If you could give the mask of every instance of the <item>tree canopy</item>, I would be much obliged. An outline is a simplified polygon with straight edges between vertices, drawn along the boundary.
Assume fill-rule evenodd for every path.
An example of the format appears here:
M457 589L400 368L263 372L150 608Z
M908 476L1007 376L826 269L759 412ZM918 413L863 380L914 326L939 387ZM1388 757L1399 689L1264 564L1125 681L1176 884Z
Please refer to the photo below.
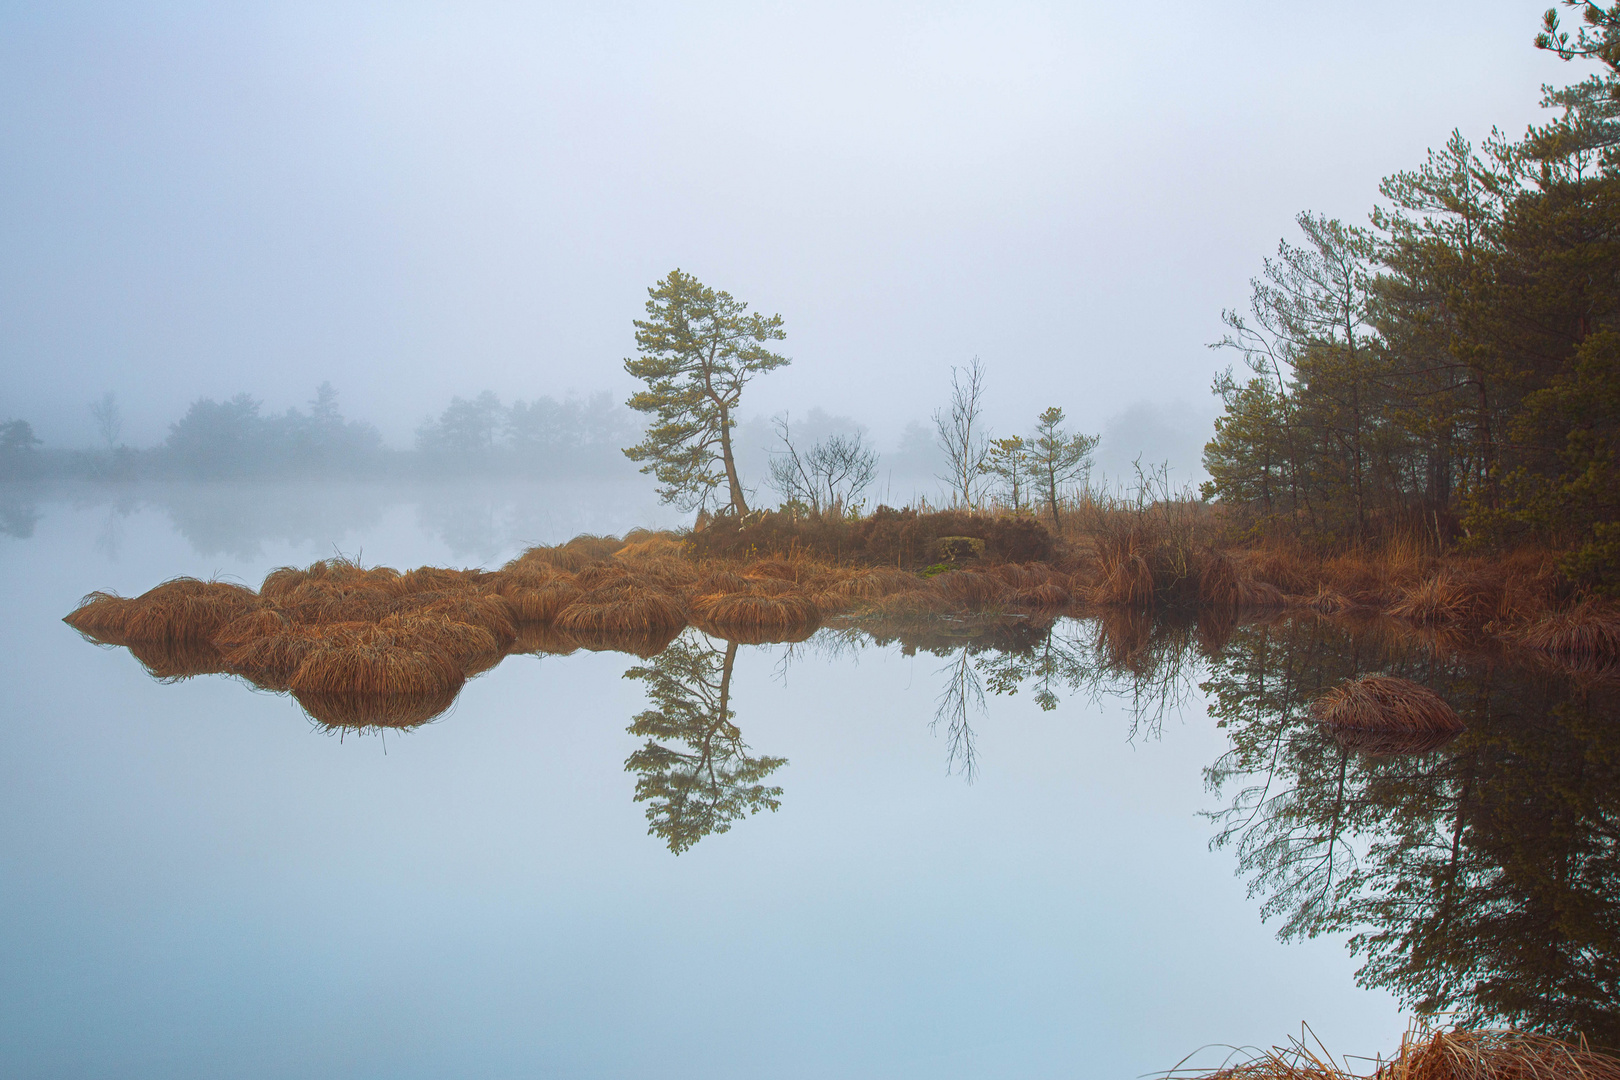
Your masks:
M1247 514L1257 528L1283 528L1320 538L1358 540L1380 532L1421 530L1439 540L1491 544L1531 539L1570 551L1563 570L1596 591L1620 591L1620 334L1620 37L1620 6L1577 5L1587 25L1572 39L1550 14L1538 44L1566 55L1600 58L1610 70L1545 98L1560 115L1516 140L1494 135L1478 147L1456 133L1417 167L1386 178L1367 229L1306 213L1297 217L1303 243L1283 243L1254 280L1248 311L1223 313L1230 332L1217 345L1240 353L1249 373L1221 375L1213 387L1226 407L1204 456L1211 478L1204 492Z
M718 507L739 515L748 513L745 489L735 462L730 435L744 386L757 375L788 364L790 359L767 349L767 343L785 339L782 316L748 313L747 304L708 287L677 268L649 290L645 319L634 321L638 358L626 358L624 369L647 385L627 400L630 407L651 417L642 441L623 452L660 482L659 497L687 509L709 508L721 488L727 500Z

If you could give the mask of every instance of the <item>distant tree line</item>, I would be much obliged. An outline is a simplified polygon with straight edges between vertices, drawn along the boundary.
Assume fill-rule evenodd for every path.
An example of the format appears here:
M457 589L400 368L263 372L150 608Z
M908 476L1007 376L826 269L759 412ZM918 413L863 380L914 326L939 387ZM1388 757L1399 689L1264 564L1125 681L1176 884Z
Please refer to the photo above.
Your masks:
M1620 109L1620 11L1585 5L1587 23L1572 44L1552 12L1538 46L1602 60L1605 73L1548 95L1543 104L1563 110L1559 118L1514 141L1494 134L1478 148L1456 133L1418 168L1388 177L1379 188L1384 199L1365 229L1305 212L1297 218L1304 242L1282 244L1254 281L1248 313L1224 312L1229 332L1217 346L1237 350L1247 365L1244 375L1229 370L1214 383L1225 410L1205 451L1206 494L1242 511L1257 529L1280 529L1329 541L1357 542L1388 532L1421 530L1443 543L1460 538L1478 543L1543 542L1569 551L1565 571L1601 589L1620 589Z
M332 384L323 382L305 408L267 414L259 400L244 392L223 401L200 397L172 424L166 439L156 446L135 449L120 441L122 422L115 396L107 393L90 407L101 443L96 448L46 448L26 420L0 422L0 480L59 478L122 480L167 478L209 480L288 478L367 478L485 474L507 476L598 475L625 471L619 447L635 427L628 413L604 393L585 400L542 397L506 406L490 391L471 399L456 398L436 417L422 422L412 451L387 448L374 425L344 417Z

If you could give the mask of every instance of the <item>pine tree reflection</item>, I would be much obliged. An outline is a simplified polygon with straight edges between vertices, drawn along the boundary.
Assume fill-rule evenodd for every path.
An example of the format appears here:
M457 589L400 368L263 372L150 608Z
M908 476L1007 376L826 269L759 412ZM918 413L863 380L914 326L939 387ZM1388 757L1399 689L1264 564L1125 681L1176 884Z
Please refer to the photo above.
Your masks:
M1357 978L1363 985L1386 988L1420 1011L1451 1010L1461 1022L1513 1024L1620 1048L1620 695L1614 682L1580 684L1500 654L1444 655L1409 650L1371 626L1350 634L1310 620L1240 628L1210 670L1211 711L1232 734L1232 749L1205 772L1212 791L1233 791L1229 805L1212 815L1221 827L1213 844L1233 846L1265 915L1280 917L1285 938L1348 930L1351 950L1365 958ZM1438 753L1374 757L1341 747L1303 715L1311 699L1341 680L1371 671L1400 675L1436 689L1462 716L1470 729Z
M730 706L731 683L738 645L729 641L720 649L699 632L688 630L655 657L648 666L631 668L624 677L643 681L653 707L636 715L627 731L648 741L625 761L625 770L637 773L634 800L645 803L650 833L663 839L673 853L680 854L711 833L725 833L735 821L764 809L776 811L783 789L762 782L787 760L749 754Z

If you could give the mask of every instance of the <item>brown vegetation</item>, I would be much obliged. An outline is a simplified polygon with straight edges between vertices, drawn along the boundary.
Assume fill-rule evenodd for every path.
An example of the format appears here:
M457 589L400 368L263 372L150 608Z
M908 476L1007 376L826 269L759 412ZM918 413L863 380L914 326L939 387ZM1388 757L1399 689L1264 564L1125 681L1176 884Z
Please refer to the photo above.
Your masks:
M1198 1080L1442 1080L1620 1080L1620 1059L1591 1049L1583 1043L1570 1043L1548 1036L1513 1030L1460 1030L1449 1032L1408 1032L1395 1056L1388 1062L1377 1060L1369 1073L1352 1072L1346 1063L1336 1062L1325 1049L1297 1041L1286 1047L1276 1047L1247 1061L1200 1076ZM1170 1075L1192 1078L1192 1073L1179 1070Z
M1341 745L1370 754L1403 754L1427 752L1447 743L1465 728L1455 712L1437 693L1402 678L1371 675L1348 681L1319 698L1312 708L1315 718L1327 727Z
M224 670L270 689L320 693L439 694L515 652L563 654L582 648L655 653L688 624L737 642L800 641L829 618L847 625L918 626L937 619L1043 619L1065 614L1094 614L1124 630L1138 613L1164 607L1197 611L1197 633L1210 642L1222 641L1240 612L1291 608L1343 619L1388 615L1440 645L1464 631L1538 649L1560 664L1600 668L1620 657L1620 612L1610 604L1580 598L1557 573L1555 555L1533 548L1486 557L1440 554L1429 541L1397 535L1378 546L1323 552L1275 539L1226 541L1218 512L1195 503L1091 499L1068 507L1061 536L1026 515L882 510L862 520L808 521L781 514L752 515L745 524L723 519L691 534L634 532L622 540L589 536L527 551L498 570L366 568L344 558L273 570L257 593L235 584L180 578L131 599L93 592L64 620L94 641L130 646L161 679ZM1333 707L1335 737L1373 752L1403 752L1443 737L1439 728L1343 719L1416 707L1360 688Z

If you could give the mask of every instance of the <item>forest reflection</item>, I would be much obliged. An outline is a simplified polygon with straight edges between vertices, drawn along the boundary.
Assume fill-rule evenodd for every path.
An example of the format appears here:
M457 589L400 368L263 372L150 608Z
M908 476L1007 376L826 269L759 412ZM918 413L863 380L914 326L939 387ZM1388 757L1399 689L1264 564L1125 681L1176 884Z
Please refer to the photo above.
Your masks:
M1108 612L1090 619L932 618L895 625L847 620L794 644L744 645L689 627L668 641L584 641L555 630L522 634L507 652L556 657L584 648L636 654L625 676L642 684L647 702L626 729L640 744L624 762L652 833L677 855L784 800L778 777L786 759L750 748L732 690L738 672L774 666L778 677L815 659L831 672L872 647L936 662L937 694L918 718L940 738L947 770L971 782L978 768L976 740L996 700L1023 694L1047 712L1067 702L1122 705L1125 737L1152 740L1200 694L1228 743L1204 770L1213 848L1230 851L1258 906L1284 939L1345 933L1364 986L1385 988L1419 1012L1445 1011L1463 1023L1503 1023L1620 1046L1620 672L1579 670L1494 645L1422 633L1394 620L1329 618L1295 611L1245 623L1230 617ZM1370 673L1407 679L1440 695L1465 726L1451 741L1354 738L1314 718L1310 706L1333 688ZM449 705L443 699L334 697L305 707L328 731L417 726ZM214 648L157 643L130 648L154 676L168 681L226 669Z
M1209 812L1213 848L1231 850L1254 898L1285 940L1341 932L1362 962L1357 982L1390 991L1407 1006L1473 1024L1508 1024L1620 1048L1620 684L1617 672L1565 669L1541 657L1419 633L1394 621L1285 616L1254 622L1119 613L1092 620L942 622L903 630L866 627L826 630L785 652L783 665L811 651L833 657L874 643L939 658L942 683L930 725L945 740L947 765L971 780L976 770L975 723L987 714L986 698L1027 692L1046 711L1067 697L1124 703L1131 738L1154 738L1201 688L1211 716L1230 738L1227 750L1204 770L1206 786L1221 804ZM1441 747L1422 739L1365 746L1313 719L1309 707L1329 689L1370 672L1400 677L1433 689L1458 712L1467 730Z

